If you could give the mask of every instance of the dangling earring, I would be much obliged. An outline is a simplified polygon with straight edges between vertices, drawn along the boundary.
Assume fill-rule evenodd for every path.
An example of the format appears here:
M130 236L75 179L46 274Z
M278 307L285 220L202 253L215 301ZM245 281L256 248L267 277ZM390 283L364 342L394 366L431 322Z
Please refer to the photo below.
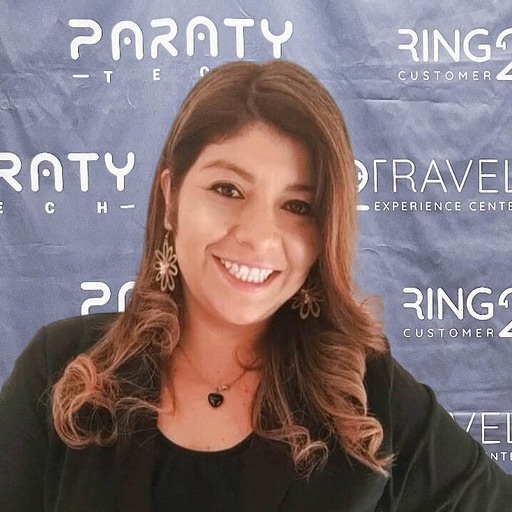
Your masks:
M320 306L320 302L323 302L324 298L322 290L318 282L308 279L307 281L292 299L291 309L299 309L300 316L303 320L307 319L310 314L317 319L320 315L321 310Z
M155 251L155 255L156 261L153 268L157 271L156 277L156 281L160 283L160 288L162 292L172 292L175 288L175 277L178 273L177 257L172 242L169 242L169 231L167 231L161 250L157 249Z

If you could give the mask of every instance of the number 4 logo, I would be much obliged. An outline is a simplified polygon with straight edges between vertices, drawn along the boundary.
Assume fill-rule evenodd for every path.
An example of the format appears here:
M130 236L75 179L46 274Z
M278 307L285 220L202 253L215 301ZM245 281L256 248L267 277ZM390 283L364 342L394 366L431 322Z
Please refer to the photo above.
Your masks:
M508 296L512 294L512 288L506 288L501 294L498 300L498 305L508 308L509 304ZM499 338L512 338L512 320L507 325L506 324L499 333Z
M512 28L508 28L499 34L496 43L496 47L506 51L507 47L507 43L504 41L507 36L512 34ZM501 81L505 80L512 81L512 61L502 69L498 74L496 78Z

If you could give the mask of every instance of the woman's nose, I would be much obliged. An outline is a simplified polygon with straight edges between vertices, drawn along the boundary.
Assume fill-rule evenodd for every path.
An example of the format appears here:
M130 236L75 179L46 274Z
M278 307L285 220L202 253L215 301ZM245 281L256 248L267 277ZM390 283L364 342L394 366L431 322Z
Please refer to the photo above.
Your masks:
M240 244L249 246L254 250L260 250L269 249L277 243L279 236L276 216L273 208L255 204L245 206L236 222L233 233L236 241Z

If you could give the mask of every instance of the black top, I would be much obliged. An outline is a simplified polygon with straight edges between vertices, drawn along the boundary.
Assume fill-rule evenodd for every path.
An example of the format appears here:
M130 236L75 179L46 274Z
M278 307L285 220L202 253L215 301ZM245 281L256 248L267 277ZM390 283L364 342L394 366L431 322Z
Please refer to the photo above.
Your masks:
M152 512L235 512L240 510L239 499L240 478L244 453L250 445L253 433L239 443L229 448L216 451L202 451L186 448L175 443L158 431L155 446L156 452L152 486Z

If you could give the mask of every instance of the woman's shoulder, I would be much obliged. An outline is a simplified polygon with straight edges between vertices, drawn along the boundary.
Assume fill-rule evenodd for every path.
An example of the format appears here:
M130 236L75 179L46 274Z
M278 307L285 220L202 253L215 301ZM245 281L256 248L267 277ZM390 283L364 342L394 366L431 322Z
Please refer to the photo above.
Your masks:
M21 357L32 359L36 358L44 360L47 371L50 374L60 369L76 356L86 351L97 342L108 327L117 317L119 313L100 313L88 315L72 317L56 321L48 324L39 329L29 343Z
M396 414L396 409L403 409L406 404L412 402L424 408L431 406L434 398L433 392L430 387L416 380L393 356L387 340L387 349L382 353L368 357L366 362L365 387L367 392L369 407L378 411L392 408Z
M369 412L378 418L384 429L385 436L393 439L393 445L401 446L407 442L405 438L414 439L426 435L428 429L434 429L432 418L442 417L437 426L442 425L449 428L455 423L438 402L432 389L427 385L415 379L392 355L389 347L386 351L367 360L365 380Z
M69 362L92 346L101 336L110 323L116 318L117 314L99 314L60 320L49 324L39 329L18 357L11 373L2 386L0 394L0 416L8 422L0 425L0 433L4 427L11 425L12 418L19 418L20 422L32 422L43 424L47 417L48 398L47 394L51 386L56 380Z
M368 407L371 414L377 417L385 429L390 427L391 420L390 401L390 397L392 392L394 368L395 362L390 352L389 344L386 339L387 349L383 352L376 355L371 355L367 357L364 381L368 402Z
M99 313L72 317L55 321L48 324L41 329L49 340L53 340L53 343L73 343L87 347L93 344L104 331L119 315L119 313Z
M395 361L391 353L391 350L389 342L387 338L385 338L385 350L377 354L373 353L369 354L366 359L366 369L364 379L365 385L369 398L373 395L379 396L383 393L388 393L392 384Z

